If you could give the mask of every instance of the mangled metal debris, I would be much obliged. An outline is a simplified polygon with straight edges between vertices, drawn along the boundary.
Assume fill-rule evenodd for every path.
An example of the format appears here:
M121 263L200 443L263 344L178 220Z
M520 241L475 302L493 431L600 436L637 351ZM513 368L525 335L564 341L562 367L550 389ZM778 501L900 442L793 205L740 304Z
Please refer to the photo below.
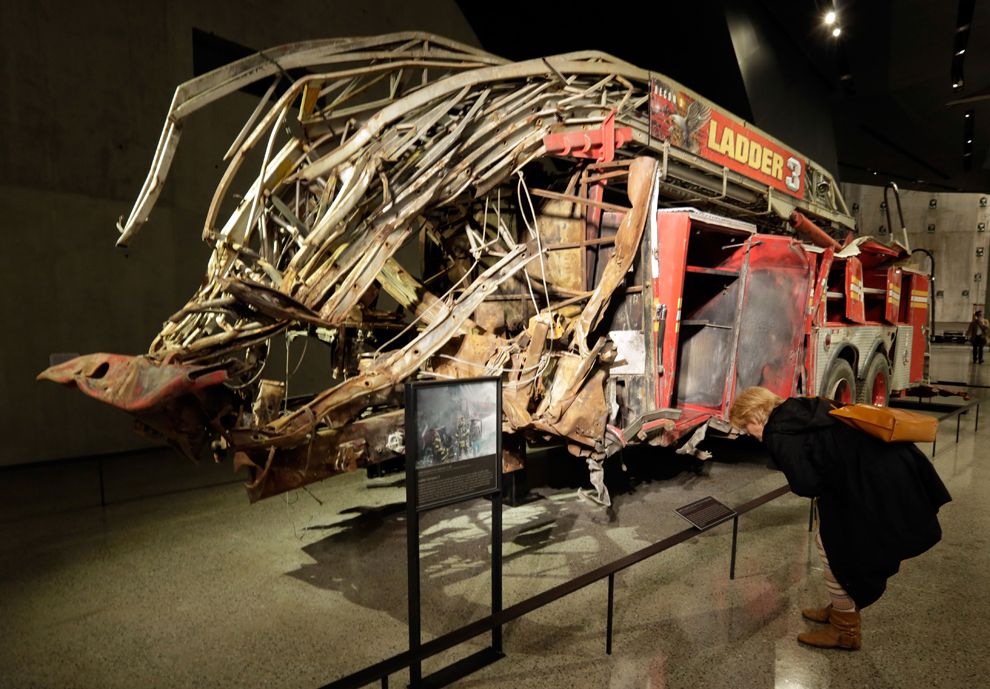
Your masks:
M697 155L699 123L715 116L696 94L681 114L657 109L670 81L600 52L585 51L515 63L436 36L408 33L377 37L306 42L268 50L183 84L177 90L146 182L129 217L120 223L119 246L128 246L152 214L188 116L248 84L268 80L270 87L226 156L230 162L207 212L202 237L214 249L201 287L168 322L143 357L91 354L41 374L133 413L142 431L197 458L211 442L218 455L230 448L236 467L249 467L251 501L397 456L403 452L402 382L418 377L462 378L498 374L504 378L504 431L516 439L507 443L506 470L521 466L521 441L562 443L591 466L599 501L609 503L600 472L603 458L628 442L674 443L707 418L679 421L681 410L659 404L653 380L663 367L649 350L632 363L619 359L610 331L654 333L648 244L643 233L660 206L694 205L778 231L782 215L795 209L838 226L852 227L839 194L814 196L815 183L788 197L763 182ZM286 397L285 381L262 377L273 337L318 338L336 373L326 390L302 401ZM276 88L294 67L311 70L272 102ZM402 265L396 253L411 242L419 247L421 265ZM262 162L246 185L240 172L254 150ZM808 180L832 182L826 171L805 160ZM400 304L401 314L376 309L382 292ZM657 132L658 117L692 132ZM617 386L613 366L625 375ZM220 212L237 201L224 221Z

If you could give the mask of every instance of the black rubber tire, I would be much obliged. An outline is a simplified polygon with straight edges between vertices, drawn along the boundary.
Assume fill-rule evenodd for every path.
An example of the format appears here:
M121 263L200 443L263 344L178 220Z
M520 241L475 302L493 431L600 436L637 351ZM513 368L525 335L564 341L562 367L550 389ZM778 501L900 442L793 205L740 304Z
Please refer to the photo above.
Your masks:
M875 404L873 397L874 384L878 376L883 376L884 392L882 402L879 406L888 406L890 393L891 374L889 364L882 352L877 352L872 358L862 379L858 381L857 398L859 403Z
M820 388L819 396L837 401L841 403L855 403L858 394L855 373L851 365L844 359L836 360L825 377L825 384ZM849 397L845 401L835 394L843 381L849 387Z

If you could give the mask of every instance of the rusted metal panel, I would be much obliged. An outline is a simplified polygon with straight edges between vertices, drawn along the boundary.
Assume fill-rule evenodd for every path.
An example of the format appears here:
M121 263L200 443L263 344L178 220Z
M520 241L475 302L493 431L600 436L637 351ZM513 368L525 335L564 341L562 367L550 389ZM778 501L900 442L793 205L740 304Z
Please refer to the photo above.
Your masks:
M82 356L46 370L38 376L38 380L48 380L78 389L87 395L128 412L136 419L135 431L157 442L168 444L195 462L213 438L224 434L225 426L237 422L241 401L223 385L228 379L228 372L221 367L160 364L141 357L99 353Z
M575 203L559 200L549 200L544 203L536 223L542 243L549 249L543 262L534 262L527 266L528 273L538 279L544 279L543 266L546 268L546 281L555 286L566 290L578 291L584 288L580 279L580 248L560 248L580 241L583 232L584 222ZM530 243L535 243L536 239L531 239Z
M399 456L404 452L404 413L400 410L372 416L353 422L341 430L327 429L318 431L302 444L287 448L259 448L251 450L239 450L235 457L236 467L248 467L250 477L246 487L251 502L301 487L310 483Z
M98 353L79 357L46 370L38 376L38 380L48 380L78 389L90 396L129 412L140 412L149 410L185 395L199 392L226 381L228 376L226 371L215 366L190 366L157 364L140 357L112 354Z
M276 418L280 412L285 396L285 381L261 380L257 396L252 407L254 417L253 421L255 426L260 427L266 425Z
M623 287L618 288L613 299L614 306L606 312L603 322L610 330L632 330L643 331L644 313L644 276L645 269L642 250L635 257L631 269L627 272ZM602 216L600 233L601 242L595 246L594 259L594 279L596 283L601 279L604 269L614 252L614 245L607 240L614 238L625 215L606 211ZM651 290L648 285L645 298L649 300Z

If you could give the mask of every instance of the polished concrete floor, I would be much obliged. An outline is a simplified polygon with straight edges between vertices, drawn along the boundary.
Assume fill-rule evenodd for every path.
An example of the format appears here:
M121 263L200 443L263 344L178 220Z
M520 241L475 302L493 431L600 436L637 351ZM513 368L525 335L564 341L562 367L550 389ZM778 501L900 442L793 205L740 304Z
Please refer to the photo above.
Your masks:
M251 506L228 466L187 467L166 453L104 459L102 508L97 460L0 472L0 687L317 687L407 648L404 489L400 474L370 481L359 472ZM812 626L800 617L799 608L826 602L822 570L808 530L809 502L790 494L740 517L736 579L728 579L732 524L724 524L616 575L614 654L605 655L606 585L600 582L506 625L504 659L456 683L460 687L608 687L612 688L739 687L990 687L990 409L976 433L974 413L963 416L958 446L953 421L943 429L934 463L954 498L940 513L944 539L930 552L904 563L882 599L863 612L863 649L854 653L800 647L794 636ZM710 494L732 507L784 484L783 475L765 469L758 445L742 441L711 444L716 456L703 473L682 458L665 455L626 458L627 470L609 466L615 506L605 511L580 499L581 464L534 462L531 478L543 500L504 510L504 605L513 604L684 529L685 523L671 510ZM422 526L423 640L433 638L487 614L490 597L490 503L480 500L424 514ZM990 385L990 364L971 367L967 348L946 346L933 349L932 379ZM426 663L426 673L484 646L479 638ZM391 676L391 686L406 686L407 672ZM972 388L974 399L990 390Z

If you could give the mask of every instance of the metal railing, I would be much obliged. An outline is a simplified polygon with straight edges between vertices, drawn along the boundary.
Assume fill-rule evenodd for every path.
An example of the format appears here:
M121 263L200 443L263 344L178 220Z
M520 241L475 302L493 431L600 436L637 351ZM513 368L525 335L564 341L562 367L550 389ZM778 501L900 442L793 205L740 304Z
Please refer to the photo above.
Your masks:
M614 578L616 573L661 553L702 533L697 527L690 527L642 549L458 629L425 643L415 651L406 651L326 685L321 689L356 689L380 680L383 688L387 689L390 675L481 635L604 579L608 580L607 599L606 654L612 653L614 597ZM734 580L738 537L738 522L740 516L791 491L789 485L785 485L734 508L733 529L729 578ZM974 432L978 430L980 406L990 400L988 396L968 403L937 418L940 424L953 417L957 417L956 444L960 440L960 417L976 407ZM809 519L809 531L813 529L814 501ZM936 442L932 443L932 459L936 453Z
M958 444L960 436L960 429L961 417L974 407L976 408L974 428L974 433L978 432L979 415L980 405L990 400L990 395L973 401L939 417L938 418L940 428L943 421L947 420L954 416L957 420L955 443ZM936 438L933 442L932 453L932 459L936 456L937 438L937 433Z
M511 606L423 644L415 651L406 651L326 685L321 689L356 689L380 680L384 689L388 688L388 676L499 627L601 580L608 578L608 611L606 629L606 654L612 654L612 639L615 574L702 533L697 527L691 527L635 552ZM732 549L729 579L734 579L739 516L790 492L790 485L785 485L734 508Z

